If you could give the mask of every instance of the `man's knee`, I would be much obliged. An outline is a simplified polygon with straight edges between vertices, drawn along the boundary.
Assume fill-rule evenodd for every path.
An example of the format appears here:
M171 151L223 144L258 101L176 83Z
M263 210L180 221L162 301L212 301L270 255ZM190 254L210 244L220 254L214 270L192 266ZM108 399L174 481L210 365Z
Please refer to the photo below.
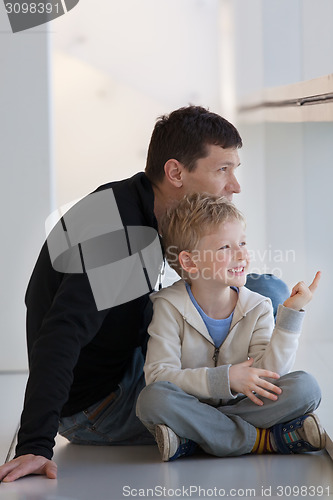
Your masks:
M287 391L289 397L292 402L292 407L304 407L304 413L307 412L314 411L318 406L321 400L321 391L317 381L312 375L304 371L297 371L288 374L280 379L281 381L281 386L284 392Z

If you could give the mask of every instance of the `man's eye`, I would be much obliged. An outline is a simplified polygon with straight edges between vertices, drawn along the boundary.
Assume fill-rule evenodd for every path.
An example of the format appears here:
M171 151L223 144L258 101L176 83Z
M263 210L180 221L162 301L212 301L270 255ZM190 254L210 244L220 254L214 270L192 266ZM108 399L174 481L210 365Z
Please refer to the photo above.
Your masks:
M218 169L220 170L218 171L223 171L223 172L227 171L227 167L222 167Z

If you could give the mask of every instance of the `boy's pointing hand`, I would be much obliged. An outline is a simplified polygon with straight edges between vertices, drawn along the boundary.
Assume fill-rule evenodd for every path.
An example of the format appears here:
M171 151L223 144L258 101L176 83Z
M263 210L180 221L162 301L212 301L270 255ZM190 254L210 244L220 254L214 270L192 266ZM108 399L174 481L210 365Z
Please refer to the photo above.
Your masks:
M313 294L317 288L320 280L321 274L320 270L315 275L313 282L308 286L302 281L296 284L293 288L290 297L282 304L286 307L299 311L308 303L311 301Z

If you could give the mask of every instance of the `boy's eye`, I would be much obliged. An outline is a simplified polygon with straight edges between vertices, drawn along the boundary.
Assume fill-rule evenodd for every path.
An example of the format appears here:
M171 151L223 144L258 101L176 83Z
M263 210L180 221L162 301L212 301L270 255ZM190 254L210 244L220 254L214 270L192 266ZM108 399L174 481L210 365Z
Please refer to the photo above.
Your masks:
M240 246L246 246L246 242L244 241L240 243Z
M220 246L219 250L223 249L227 249L231 247L229 245L225 245L221 247Z

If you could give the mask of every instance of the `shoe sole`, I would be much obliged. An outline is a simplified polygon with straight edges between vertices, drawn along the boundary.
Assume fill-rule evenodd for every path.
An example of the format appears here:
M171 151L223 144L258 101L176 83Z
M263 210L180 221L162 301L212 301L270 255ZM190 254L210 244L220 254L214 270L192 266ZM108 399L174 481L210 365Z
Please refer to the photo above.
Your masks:
M326 434L323 428L317 415L311 413L308 417L304 422L303 426L303 430L305 437L306 441L313 446L319 449L324 449L326 442Z
M157 425L155 428L155 438L161 455L162 461L166 462L169 461L170 455L170 450L169 435L168 431L167 426L163 425Z

